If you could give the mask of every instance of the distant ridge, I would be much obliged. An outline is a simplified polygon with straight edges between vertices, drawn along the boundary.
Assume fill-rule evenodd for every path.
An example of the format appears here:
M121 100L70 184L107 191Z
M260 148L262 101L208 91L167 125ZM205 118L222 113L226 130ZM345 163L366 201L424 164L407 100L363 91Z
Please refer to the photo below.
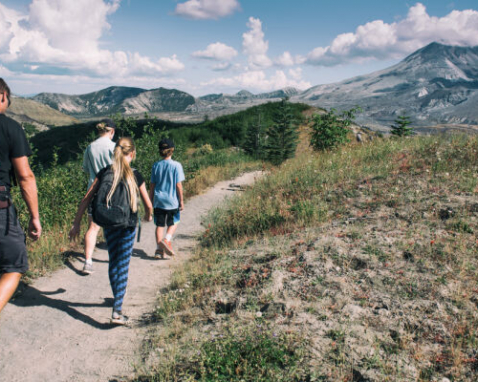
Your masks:
M54 93L41 93L31 98L34 100L40 102L60 111L79 118L84 117L102 116L111 115L116 113L133 114L138 114L146 112L180 112L185 110L189 105L194 104L195 100L192 96L184 92L174 89L169 89L161 88L150 90L131 87L121 87L113 86L102 90L82 95L70 95Z
M21 124L28 123L35 126L36 129L41 131L49 129L50 127L59 126L71 125L79 122L76 118L72 117L41 103L30 99L13 96L11 106L6 110L6 115L12 118Z
M364 111L359 116L359 121L374 126L389 126L398 115L405 113L410 116L414 125L457 124L471 124L478 125L478 58L478 47L465 47L449 46L437 43L431 43L410 55L399 63L387 69L369 74L355 77L341 82L313 87L292 98L296 102L304 102L314 106L343 108L349 108L359 105Z
M162 88L149 90L125 87L112 87L88 94L75 96L47 93L38 94L33 99L48 105L57 110L78 118L90 118L122 113L128 115L139 115L144 113L159 114L162 119L187 120L202 119L206 115L211 118L240 111L262 103L278 101L286 97L292 102L300 102L319 107L345 109L359 106L363 109L356 121L373 129L386 130L400 114L408 114L414 126L430 126L440 124L465 124L478 125L478 47L447 46L436 42L421 48L390 68L331 84L315 86L304 91L300 91L294 88L286 88L262 94L254 94L244 89L234 94L211 94L195 98L191 95L179 90Z

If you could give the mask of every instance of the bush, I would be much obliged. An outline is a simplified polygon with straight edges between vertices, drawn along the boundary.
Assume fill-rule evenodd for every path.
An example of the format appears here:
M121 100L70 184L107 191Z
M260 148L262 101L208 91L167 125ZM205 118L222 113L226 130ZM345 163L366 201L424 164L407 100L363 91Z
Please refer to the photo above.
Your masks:
M335 148L349 141L347 137L349 130L348 129L355 117L355 113L361 109L355 108L345 111L340 114L336 114L337 110L333 108L328 112L322 115L316 114L313 118L313 122L311 136L311 145L316 150L323 150Z
M409 118L410 117L404 116L403 115L396 118L398 119L394 120L395 124L391 126L391 134L401 137L404 136L409 136L414 134L414 130L413 127L409 127L409 126L411 122Z

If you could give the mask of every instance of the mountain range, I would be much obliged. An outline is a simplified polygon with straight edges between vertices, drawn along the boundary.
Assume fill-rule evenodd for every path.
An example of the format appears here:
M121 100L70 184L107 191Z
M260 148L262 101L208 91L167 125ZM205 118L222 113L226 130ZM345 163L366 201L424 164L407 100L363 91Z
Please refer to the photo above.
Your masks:
M276 101L286 97L292 102L299 102L328 109L333 107L342 110L358 106L362 109L357 118L358 123L373 129L386 130L399 115L409 115L414 126L431 126L440 124L457 125L478 125L478 47L460 47L432 43L410 55L397 64L389 68L336 83L316 86L304 91L290 88L255 95L245 90L232 95L222 94L212 94L196 98L189 94L179 90L162 88L149 90L129 87L113 87L82 95L69 95L54 93L41 93L31 98L35 101L47 105L53 109L78 119L93 119L120 113L133 116L147 113L163 119L180 120L201 120L206 116L213 118L220 115L233 113L262 103Z
M397 64L387 69L333 84L315 86L293 97L292 101L328 108L348 109L358 105L364 110L359 115L358 120L374 126L389 126L400 114L406 114L411 117L413 124L420 126L430 126L440 124L467 124L478 125L478 47L466 47L448 46L437 43L432 43L415 52Z

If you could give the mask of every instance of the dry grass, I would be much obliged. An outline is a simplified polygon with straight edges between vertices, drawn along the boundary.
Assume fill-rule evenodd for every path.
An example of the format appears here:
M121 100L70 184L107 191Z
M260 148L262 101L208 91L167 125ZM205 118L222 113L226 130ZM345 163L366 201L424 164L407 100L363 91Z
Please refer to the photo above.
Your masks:
M283 352L292 351L297 357L287 370L301 371L295 375L283 373L263 380L342 381L476 381L478 377L478 250L478 208L476 184L478 142L475 138L443 136L377 141L363 145L347 146L341 151L317 155L307 152L282 166L210 219L211 226L203 239L207 247L199 248L196 257L183 269L176 273L170 290L161 296L151 330L150 349L167 349L165 353L151 351L142 371L145 380L209 380L188 357L198 352L204 357L204 344L220 335L230 339L234 329L262 325L275 335L292 334L301 347L293 349L284 342Z

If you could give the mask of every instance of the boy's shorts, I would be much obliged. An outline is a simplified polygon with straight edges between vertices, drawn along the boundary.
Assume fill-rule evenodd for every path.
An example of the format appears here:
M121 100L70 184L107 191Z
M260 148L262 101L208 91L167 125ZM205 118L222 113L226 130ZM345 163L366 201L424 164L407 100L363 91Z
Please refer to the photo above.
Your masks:
M28 269L28 262L26 246L25 242L26 238L18 220L15 207L13 205L7 208L0 209L0 275L6 273L25 273Z
M172 226L179 223L180 221L180 213L179 209L169 210L165 210L158 208L154 208L154 222L156 226L161 227L166 227Z

